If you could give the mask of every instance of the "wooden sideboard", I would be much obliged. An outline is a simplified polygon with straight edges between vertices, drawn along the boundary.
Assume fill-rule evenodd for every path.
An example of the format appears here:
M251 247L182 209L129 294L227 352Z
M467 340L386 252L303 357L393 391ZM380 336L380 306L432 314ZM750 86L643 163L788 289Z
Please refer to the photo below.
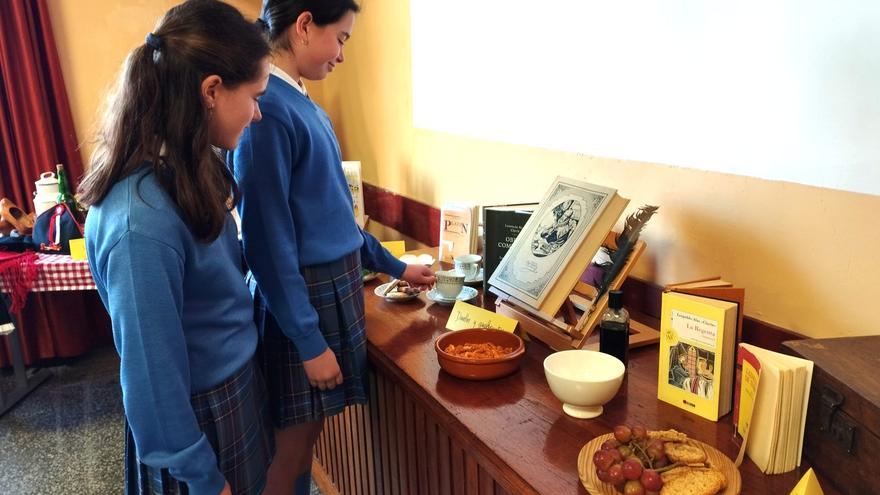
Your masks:
M316 462L321 472L334 484L323 488L345 494L413 495L430 494L587 494L578 479L576 464L579 451L586 442L620 424L642 424L651 429L676 428L734 458L737 452L729 415L716 424L656 400L658 352L654 346L631 351L628 374L617 396L605 408L604 415L588 421L567 417L544 379L542 360L553 351L540 342L528 342L526 356L518 373L489 382L472 382L451 377L440 370L432 343L444 330L451 308L431 303L423 296L408 303L389 303L372 294L378 280L365 286L368 352L372 367L371 402L366 406L349 408L345 413L327 421L316 448ZM808 466L783 475L764 476L748 458L740 469L743 479L743 494L788 494ZM839 494L826 481L822 480L826 495Z

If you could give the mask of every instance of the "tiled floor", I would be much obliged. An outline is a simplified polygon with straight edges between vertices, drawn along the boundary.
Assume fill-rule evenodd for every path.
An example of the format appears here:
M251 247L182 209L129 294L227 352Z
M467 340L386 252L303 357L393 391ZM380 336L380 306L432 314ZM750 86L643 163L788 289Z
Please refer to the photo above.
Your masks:
M53 367L54 376L0 418L0 494L32 495L89 494L99 495L122 493L123 415L119 386L117 356L112 346L71 361L67 365ZM11 370L0 371L0 386L5 390L12 386ZM311 495L321 495L314 484Z

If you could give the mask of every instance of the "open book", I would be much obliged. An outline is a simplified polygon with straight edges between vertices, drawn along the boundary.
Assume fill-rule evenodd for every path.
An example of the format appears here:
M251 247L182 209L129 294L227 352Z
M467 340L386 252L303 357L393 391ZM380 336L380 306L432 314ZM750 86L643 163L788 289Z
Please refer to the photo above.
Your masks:
M743 437L745 451L762 472L769 474L785 473L800 465L810 388L814 362L768 350L742 342L739 346L738 361L742 366L735 393L735 412L734 417L737 433Z

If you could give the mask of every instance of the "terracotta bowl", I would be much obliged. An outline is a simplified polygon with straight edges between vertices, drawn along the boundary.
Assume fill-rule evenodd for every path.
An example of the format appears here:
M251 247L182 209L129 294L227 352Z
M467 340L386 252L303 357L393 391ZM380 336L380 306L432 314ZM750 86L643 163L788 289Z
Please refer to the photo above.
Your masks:
M488 380L502 377L510 374L518 369L525 352L523 340L515 334L499 330L485 329L465 329L444 334L437 338L434 345L441 368L448 373L459 378L474 380ZM488 359L473 359L456 356L446 353L443 349L450 345L459 345L466 343L476 344L483 343L492 343L496 345L514 348L511 353L498 358Z

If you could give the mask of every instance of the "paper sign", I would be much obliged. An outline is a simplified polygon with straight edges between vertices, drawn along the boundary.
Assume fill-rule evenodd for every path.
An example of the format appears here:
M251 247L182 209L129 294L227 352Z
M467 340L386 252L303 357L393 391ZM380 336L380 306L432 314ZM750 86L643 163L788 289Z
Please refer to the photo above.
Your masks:
M812 468L810 468L791 492L790 495L825 495Z
M381 245L390 252L393 257L398 258L404 254L406 250L405 245L405 241L399 240L401 241L391 241L381 242Z
M488 328L502 330L513 333L518 322L513 319L458 300L452 309L446 328L450 330L458 330L474 328Z

